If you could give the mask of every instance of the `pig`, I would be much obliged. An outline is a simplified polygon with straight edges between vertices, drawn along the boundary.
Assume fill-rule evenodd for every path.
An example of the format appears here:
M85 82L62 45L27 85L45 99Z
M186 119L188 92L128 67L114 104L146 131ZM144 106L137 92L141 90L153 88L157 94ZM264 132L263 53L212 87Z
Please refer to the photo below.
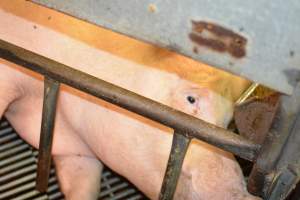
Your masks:
M194 116L221 127L226 127L232 115L232 99L245 88L233 89L233 76L215 70L174 53L134 41L130 39L107 32L99 28L93 28L86 37L100 37L102 33L111 38L115 43L125 41L125 50L116 50L111 47L100 47L89 41L79 37L73 37L67 34L69 25L75 23L73 31L82 30L89 25L58 13L34 5L27 2L21 2L1 1L0 6L0 38L70 66L104 80ZM158 199L172 141L173 130L158 123L62 84L60 91L55 122L53 148L52 152L61 188L67 200L92 200L97 199L103 163L129 180L151 199ZM254 200L259 198L251 195L247 192L243 175L239 166L231 154L201 141L193 140L188 149L183 165L174 199L179 200L187 199L194 200ZM24 140L38 149L43 97L43 76L1 59L0 68L0 116L4 115L10 122ZM181 69L178 65L188 66L188 70L195 66L191 80L187 71ZM59 19L54 26L46 26L50 15L52 20ZM192 80L202 78L202 85ZM243 86L247 86L247 81L240 80ZM216 82L220 83L221 87L216 87ZM44 16L45 21L40 20Z

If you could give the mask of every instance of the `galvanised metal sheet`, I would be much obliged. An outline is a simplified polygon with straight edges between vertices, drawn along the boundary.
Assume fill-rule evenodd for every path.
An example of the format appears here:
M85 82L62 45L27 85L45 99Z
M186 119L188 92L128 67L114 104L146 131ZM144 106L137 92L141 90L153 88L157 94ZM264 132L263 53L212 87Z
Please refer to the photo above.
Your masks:
M149 0L87 0L83 1L67 0L33 0L33 1L87 21L113 30L178 52L211 65L247 78L287 94L291 94L296 83L300 76L300 0L294 0L262 0L258 1L248 0Z

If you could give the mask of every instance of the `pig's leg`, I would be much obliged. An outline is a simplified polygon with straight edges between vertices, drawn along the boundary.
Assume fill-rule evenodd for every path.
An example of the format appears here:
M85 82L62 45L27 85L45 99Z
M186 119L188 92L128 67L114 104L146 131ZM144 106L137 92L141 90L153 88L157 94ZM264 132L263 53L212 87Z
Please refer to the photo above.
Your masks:
M54 156L54 160L60 185L63 192L67 200L97 200L100 189L100 182L103 166L101 162L95 158L91 157L79 156Z

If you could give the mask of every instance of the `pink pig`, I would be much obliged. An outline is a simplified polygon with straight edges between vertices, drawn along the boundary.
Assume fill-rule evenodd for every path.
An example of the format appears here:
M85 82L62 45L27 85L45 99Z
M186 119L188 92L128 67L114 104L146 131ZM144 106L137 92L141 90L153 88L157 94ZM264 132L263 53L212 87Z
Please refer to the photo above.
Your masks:
M151 199L157 199L162 182L171 146L173 130L160 124L62 84L59 96L52 152L62 190L68 200L95 200L98 195L102 166L102 162L131 181ZM225 98L223 94L217 92L207 85L200 85L192 82L174 73L144 65L112 54L96 47L81 38L74 39L65 33L69 25L67 20L71 17L65 17L65 21L60 19L55 23L56 28L48 27L46 22L37 25L33 19L35 15L37 21L43 17L47 22L49 13L53 20L63 15L26 2L19 3L3 0L0 4L0 38L50 58L159 102L222 127L226 127L232 115L232 100ZM253 200L258 199L247 192L243 175L239 166L231 154L203 142L193 140L188 149L175 195L175 199L182 200ZM43 76L1 59L0 66L0 117L3 113L24 140L38 148L43 96ZM142 56L148 52L147 48L134 50ZM175 56L174 63L185 64ZM97 37L97 33L90 31L90 37ZM84 23L77 20L79 30ZM238 89L239 92L245 89L245 84ZM227 91L232 89L231 85L226 85ZM204 75L206 67L201 65Z

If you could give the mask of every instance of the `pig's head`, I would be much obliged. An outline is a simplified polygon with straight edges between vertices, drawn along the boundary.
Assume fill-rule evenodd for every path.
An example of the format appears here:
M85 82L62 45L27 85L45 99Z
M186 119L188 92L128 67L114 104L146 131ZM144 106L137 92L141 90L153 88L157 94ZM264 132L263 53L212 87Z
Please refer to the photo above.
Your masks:
M239 165L231 154L201 141L192 141L186 156L185 162L175 196L179 199L183 199L200 200L204 199L227 200L259 200L259 198L252 196L247 192L243 174ZM187 81L182 80L180 84L172 91L171 98L171 106L186 113L221 127L226 127L231 119L233 111L233 102L207 88L202 87Z
M231 101L209 89L209 88L200 87L199 85L183 80L180 81L180 82L171 93L171 100L170 104L172 107L191 115L221 127L226 127L231 119L233 111L233 105Z

